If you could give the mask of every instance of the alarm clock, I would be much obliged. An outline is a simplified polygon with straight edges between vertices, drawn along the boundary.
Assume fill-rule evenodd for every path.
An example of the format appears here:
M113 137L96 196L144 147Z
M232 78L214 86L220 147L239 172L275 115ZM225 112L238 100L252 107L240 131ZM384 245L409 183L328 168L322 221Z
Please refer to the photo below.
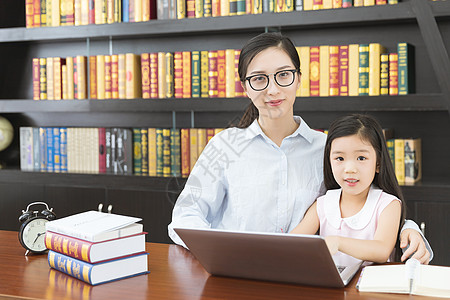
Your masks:
M19 232L19 240L22 246L27 250L25 254L26 256L29 252L36 253L44 253L47 249L45 245L45 235L46 229L45 225L48 221L56 219L56 215L52 212L53 208L49 209L48 205L44 202L33 202L27 206L26 210L22 210L22 214L19 218L19 221L21 224ZM34 205L45 205L46 208L41 211L35 210L30 210L30 207Z

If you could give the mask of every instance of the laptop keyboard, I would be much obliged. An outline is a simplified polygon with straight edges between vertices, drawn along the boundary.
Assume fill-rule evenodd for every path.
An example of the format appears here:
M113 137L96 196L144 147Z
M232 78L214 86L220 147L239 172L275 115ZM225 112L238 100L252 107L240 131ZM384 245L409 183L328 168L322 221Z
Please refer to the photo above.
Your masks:
M339 273L342 273L343 271L346 267L344 266L337 266Z

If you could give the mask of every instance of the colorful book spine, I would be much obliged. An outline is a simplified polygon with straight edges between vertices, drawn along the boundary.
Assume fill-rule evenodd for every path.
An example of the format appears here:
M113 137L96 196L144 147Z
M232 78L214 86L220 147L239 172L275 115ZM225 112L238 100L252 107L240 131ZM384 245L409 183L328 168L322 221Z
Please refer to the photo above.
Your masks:
M40 59L38 58L33 58L32 63L32 68L33 88L33 100L40 100Z
M398 54L396 53L390 53L389 56L389 95L398 95Z
M111 57L110 55L106 55L104 56L105 60L105 99L111 99L112 97L112 89L111 70Z
M343 45L339 47L339 95L342 96L348 96L349 84L348 80L349 76L348 72L349 70L349 46L347 45Z
M245 95L245 93L243 87L238 71L239 59L241 50L237 49L235 49L234 52L234 61L235 85L235 97L244 97Z
M217 50L217 85L218 97L221 98L225 98L226 96L226 51L224 50Z
M217 70L217 51L209 51L208 54L208 77L209 89L208 94L210 98L213 98L218 97L217 80L218 71Z
M119 54L118 57L118 95L119 99L125 99L126 97L126 58L125 54Z
M339 96L339 89L340 85L339 80L339 73L340 75L339 68L340 64L339 61L339 57L340 47L338 46L330 46L329 50L330 56L330 82L329 80L330 90L329 95L332 96Z
M390 159L395 172L395 151L394 140L392 137L390 140L389 138L386 142L387 147Z
M46 100L47 98L47 68L46 63L47 65L47 59L45 58L41 58L39 59L40 71L39 75L40 77L40 100Z
M173 53L166 53L165 55L166 65L165 63L166 69L166 73L165 71L166 79L165 77L166 89L166 94L165 98L173 98L174 96L174 57Z
M47 131L45 127L39 127L39 134L40 154L40 171L43 172L47 172Z
M148 53L142 53L141 56L141 72L142 92L142 98L145 99L149 99L150 97L150 54Z
M212 17L216 17L221 16L221 7L220 0L211 0L212 13Z
M182 54L183 59L182 60L183 85L182 90L182 98L190 98L191 96L192 87L191 86L192 79L191 52L189 51L183 51Z
M194 8L195 12L194 14L195 18L203 18L204 16L204 1L202 0L194 0ZM189 0L187 1L192 1L190 0Z
M112 152L111 141L111 128L105 128L105 161L106 173L108 174L112 174L112 155L111 150Z
M203 98L208 98L209 86L209 64L208 51L201 51L200 54L200 97Z
M150 53L150 98L154 99L158 98L158 53L154 52L155 53Z
M171 136L170 129L164 129L162 130L163 144L162 148L163 156L162 160L163 162L163 177L170 177L171 175L171 152L170 154L171 148L170 142L171 140Z
M33 22L34 27L41 27L41 15L40 17L41 10L40 3L41 5L41 0L33 0L33 14L34 18Z
M420 138L414 139L405 139L404 142L405 168L405 184L409 185L414 184L421 180L422 174L422 161L421 140Z
M141 175L146 176L148 176L149 172L148 151L149 153L148 136L148 129L146 128L142 128L140 129L141 135L140 133L141 139Z
M394 141L395 169L395 174L397 178L398 183L400 184L404 184L405 182L405 174L404 153L404 140L402 139L395 139Z
M98 130L99 141L98 145L99 161L99 173L102 174L106 173L106 128L102 127L101 126Z
M161 177L164 175L164 142L163 129L157 127L156 132L156 176Z
M111 98L114 99L118 99L119 97L119 90L118 92L119 87L118 62L118 55L111 55Z
M369 95L369 44L360 44L359 47L359 94L360 96L364 96Z
M380 95L380 73L381 61L380 63L381 54L385 52L385 48L381 44L377 43L370 43L369 46L369 96L376 96Z
M180 177L181 175L181 141L180 130L178 129L174 128L170 129L170 164L171 176L176 177Z
M39 128L37 127L33 127L33 171L38 172L40 171L40 154L41 156L40 149L41 149L39 133Z
M201 66L200 55L200 51L192 51L192 83L191 81L192 89L192 98L199 98L201 94Z
M183 96L183 56L182 52L175 52L174 55L174 97L177 98L182 98Z
M52 130L52 134L53 142L52 140L53 146L53 172L58 173L60 173L61 169L60 150L60 129L57 127L53 127Z
M87 60L85 56L77 56L76 58L77 74L77 99L86 99L87 97L87 73L86 60Z
M142 160L141 133L141 129L139 128L133 128L133 151L134 149L133 156L133 173L136 175L142 175Z
M389 54L381 54L380 63L380 95L389 95Z
M203 7L204 5L204 12L203 10L204 17L211 17L212 15L212 0L204 0Z
M190 128L189 130L190 132L189 137L190 137L189 141L190 155L190 164L189 169L191 170L194 168L195 164L196 163L199 156L198 149L198 128Z
M318 46L311 46L310 49L310 96L312 97L316 97L320 95L320 47Z
M309 97L310 95L310 78L309 80L310 72L310 47L308 46L303 46L301 47L296 47L296 49L299 55L302 64L301 68L303 76L301 82L300 87L297 91L297 96L304 97Z
M234 49L226 49L225 52L225 73L226 77L225 96L227 98L234 98L235 96L235 58Z
M99 100L105 99L105 55L98 55L96 56L97 64L97 69L96 67L97 73L97 99L101 99Z
M47 99L50 100L54 100L54 62L53 57L48 57L50 58L47 58L46 70L47 78Z
M349 78L348 82L349 88L349 96L358 96L359 94L359 45L357 44L350 44L349 47Z
M29 28L38 27L40 26L35 26L34 21L34 0L26 0L25 3L25 16L26 16L25 20L26 28Z
M164 52L158 52L157 55L157 75L156 73L158 85L157 83L158 94L157 98L161 99L166 98L167 92L166 74L167 70L166 61L166 57Z
M182 19L186 18L186 0L176 0L176 12L177 19Z
M67 99L75 99L74 84L74 75L75 77L74 70L74 58L72 57L66 57L67 75Z
M263 11L263 1L261 0L252 0L252 10L251 14L261 14Z
M97 99L97 57L95 56L89 56L89 98L92 99Z
M196 0L185 0L186 6L186 18L195 18L195 8L196 10L195 4Z
M140 69L141 71L140 64L140 56L132 53L126 53L125 57L126 79L126 99L135 99L141 97L141 78Z
M156 128L148 128L148 159L149 171L148 175L153 177L156 176L156 165L157 161L156 156Z
M342 0L342 7L345 8L352 7L352 0Z
M407 43L398 43L397 47L398 59L398 89L399 95L406 95L414 92L415 88L414 83L414 64L413 66L414 58L414 49L412 45Z
M54 170L54 153L53 134L53 129L49 127L48 127L44 130L46 130L46 145L47 155L46 157L47 161L47 172L53 172Z
M188 177L190 172L190 132L188 128L183 128L180 133L181 137L181 173L182 177Z

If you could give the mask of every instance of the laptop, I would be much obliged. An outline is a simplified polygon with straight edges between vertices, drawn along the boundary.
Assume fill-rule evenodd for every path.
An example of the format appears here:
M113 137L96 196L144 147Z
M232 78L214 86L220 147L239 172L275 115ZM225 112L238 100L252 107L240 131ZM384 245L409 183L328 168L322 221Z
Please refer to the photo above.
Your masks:
M212 229L198 229L174 228L175 231L210 275L234 277L308 285L327 287L343 287L347 285L358 270L361 264L340 267L336 266L323 238L315 235L307 235L253 232L241 232Z

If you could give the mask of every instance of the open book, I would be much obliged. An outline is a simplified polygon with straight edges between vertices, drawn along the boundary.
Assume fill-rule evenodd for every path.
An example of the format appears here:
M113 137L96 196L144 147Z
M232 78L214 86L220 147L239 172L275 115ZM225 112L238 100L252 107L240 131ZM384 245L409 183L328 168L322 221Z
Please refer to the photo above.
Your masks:
M416 259L410 259L404 264L394 265L366 266L362 272L357 287L360 292L374 292L397 293L402 293L438 297L443 297L450 298L450 267L426 265L421 265Z

